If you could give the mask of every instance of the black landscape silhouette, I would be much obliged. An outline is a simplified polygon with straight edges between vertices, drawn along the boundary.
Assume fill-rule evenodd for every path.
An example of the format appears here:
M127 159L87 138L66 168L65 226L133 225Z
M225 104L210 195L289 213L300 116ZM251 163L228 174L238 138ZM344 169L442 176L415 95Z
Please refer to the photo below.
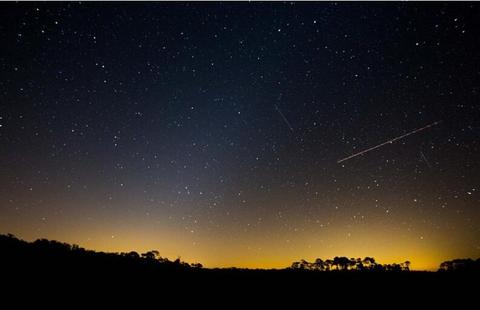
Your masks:
M372 289L378 292L396 290L403 286L411 289L449 289L451 293L469 286L470 281L478 279L480 272L480 259L459 259L443 262L436 272L410 271L408 261L397 264L379 264L373 257L357 258L337 257L325 260L317 259L313 262L303 260L292 263L291 267L279 269L205 268L199 263L188 263L177 259L173 261L159 256L159 252L154 250L143 253L132 252L118 253L109 253L87 250L79 246L46 239L39 239L33 242L22 241L11 234L0 235L1 271L4 279L13 283L29 283L26 287L37 290L47 287L59 288L72 287L85 283L91 286L131 288L145 287L158 289L167 292L178 293L180 287L195 287L195 294L213 289L219 292L234 292L239 289L265 292L271 289L278 292L294 290L299 286L306 291L319 291L331 293L339 293L339 288L346 285L357 290Z

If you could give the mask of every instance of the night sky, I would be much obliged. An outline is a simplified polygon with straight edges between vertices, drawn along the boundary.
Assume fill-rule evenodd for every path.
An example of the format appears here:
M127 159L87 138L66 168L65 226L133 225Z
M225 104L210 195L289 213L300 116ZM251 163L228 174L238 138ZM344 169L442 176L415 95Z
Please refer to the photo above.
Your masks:
M413 269L435 269L445 259L480 256L480 51L480 6L476 4L418 3L107 3L1 3L0 12L0 233L12 233L23 239L50 238L102 251L159 250L161 256L202 263L207 267L285 267L300 259L372 256L383 263L411 261ZM435 125L337 164L341 159L428 125Z

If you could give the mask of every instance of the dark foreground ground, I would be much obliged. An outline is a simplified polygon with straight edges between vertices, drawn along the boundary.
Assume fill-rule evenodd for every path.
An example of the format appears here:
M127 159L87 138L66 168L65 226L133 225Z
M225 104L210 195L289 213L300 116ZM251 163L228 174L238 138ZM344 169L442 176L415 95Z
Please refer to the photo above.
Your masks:
M197 303L223 304L224 308L230 308L242 304L248 308L261 301L271 305L292 302L300 306L303 302L321 304L334 301L336 305L347 304L364 305L388 303L382 305L412 307L422 301L429 305L447 303L454 303L456 309L475 302L479 296L479 272L424 272L406 271L398 272L348 271L342 272L336 271L326 272L295 270L257 270L192 268L187 264L179 262L159 262L154 259L109 254L62 247L61 244L37 243L29 243L13 238L1 237L0 242L0 271L3 297L11 297L20 294L29 297L15 299L17 303L30 302L32 297L44 302L56 301L67 296L70 301L80 302L90 298L95 299L101 298L117 302L127 299L150 300L159 303L173 302L177 305Z

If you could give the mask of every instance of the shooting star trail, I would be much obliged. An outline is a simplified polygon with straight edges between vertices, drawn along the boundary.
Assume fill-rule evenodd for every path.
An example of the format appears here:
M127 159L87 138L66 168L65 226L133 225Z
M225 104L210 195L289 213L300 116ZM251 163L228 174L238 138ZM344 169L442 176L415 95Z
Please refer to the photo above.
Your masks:
M293 133L294 131L294 129L293 128L287 119L277 106L276 104L275 107L276 110L280 115L288 127Z
M431 166L428 160L422 151L420 151L421 156L423 160L427 165L430 169L431 167Z
M409 132L405 134L394 138L382 143L364 150L356 153L344 158L337 161L337 163L340 163L348 160L360 155L362 155L366 153L381 147L388 144L392 144L393 142L397 141L406 137L424 130L428 128L432 127L441 123L442 121L440 120L420 128L418 128Z

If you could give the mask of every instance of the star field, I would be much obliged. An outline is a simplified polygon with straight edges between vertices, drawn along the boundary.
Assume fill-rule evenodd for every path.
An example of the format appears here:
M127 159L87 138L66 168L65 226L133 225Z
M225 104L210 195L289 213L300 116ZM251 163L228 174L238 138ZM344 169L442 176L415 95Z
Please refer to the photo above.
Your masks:
M473 3L424 5L407 3L384 4L324 3L219 3L1 3L0 9L0 233L10 232L27 239L46 237L105 251L157 250L164 256L202 262L205 266L286 267L294 260L343 255L350 257L373 256L382 262L411 260L413 269L432 269L448 258L480 256L480 175L479 154L480 104L479 6ZM339 164L338 160L439 120L438 125Z

